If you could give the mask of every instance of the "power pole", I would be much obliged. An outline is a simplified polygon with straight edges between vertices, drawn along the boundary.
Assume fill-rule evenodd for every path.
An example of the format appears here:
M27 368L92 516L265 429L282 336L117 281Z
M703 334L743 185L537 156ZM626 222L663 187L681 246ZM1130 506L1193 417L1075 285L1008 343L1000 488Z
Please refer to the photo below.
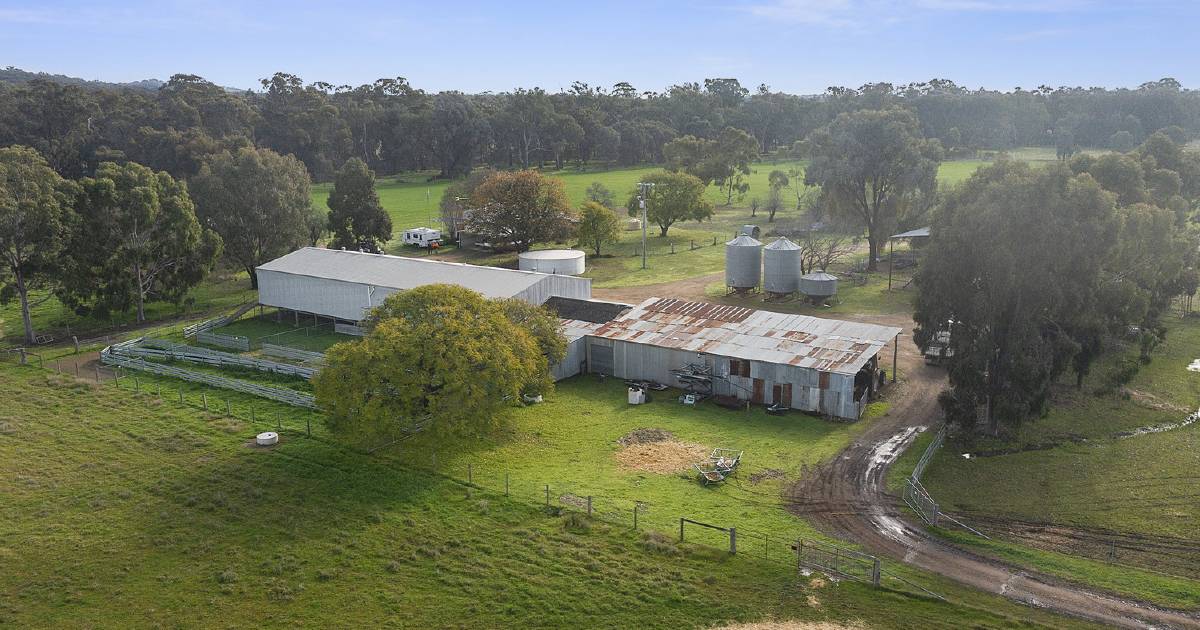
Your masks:
M647 211L645 198L649 192L654 187L655 183L638 182L638 197L641 217L642 241L642 268L644 271L647 267Z

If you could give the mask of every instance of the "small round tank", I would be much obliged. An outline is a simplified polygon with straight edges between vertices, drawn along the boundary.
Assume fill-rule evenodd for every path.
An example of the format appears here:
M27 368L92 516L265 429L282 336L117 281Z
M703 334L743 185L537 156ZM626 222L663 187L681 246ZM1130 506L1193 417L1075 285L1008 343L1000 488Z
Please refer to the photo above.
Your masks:
M726 243L726 285L736 290L743 291L755 289L759 286L761 276L762 254L762 242L744 234Z
M822 270L819 270L812 273L804 275L800 278L800 291L807 296L817 299L822 299L834 296L837 292L837 277L827 273Z
M781 237L763 248L763 289L770 294L787 295L798 291L800 286L800 246L785 237Z
M744 234L756 239L760 237L761 231L759 226L751 224L744 224L739 230L739 235Z

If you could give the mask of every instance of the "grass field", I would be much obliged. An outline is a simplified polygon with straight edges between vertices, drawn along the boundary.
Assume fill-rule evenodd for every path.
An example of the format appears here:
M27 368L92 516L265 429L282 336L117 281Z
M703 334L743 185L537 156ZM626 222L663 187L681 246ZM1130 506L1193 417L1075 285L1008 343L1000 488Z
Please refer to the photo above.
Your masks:
M1057 391L1050 413L999 439L984 438L970 444L948 442L928 467L923 482L944 508L993 533L997 540L989 541L952 532L942 532L954 542L1026 566L1168 606L1200 608L1200 572L1195 571L1200 549L1196 523L1200 518L1200 472L1200 424L1125 438L1120 435L1144 427L1177 424L1200 403L1200 374L1185 370L1200 346L1200 320L1169 315L1167 340L1126 386L1130 395L1096 394L1123 361L1136 361L1136 347L1108 354L1079 391L1065 382ZM924 434L898 462L889 477L889 485L897 492L931 437ZM1059 525L1080 530L1080 534L1060 535L1053 528ZM1042 534L1027 524L1045 524L1047 531ZM1026 524L1012 531L1006 523Z
M417 226L437 227L441 195L448 184L445 180L431 181L432 173L421 172L379 178L377 189L382 205L391 215L395 233ZM568 197L573 205L578 206L585 200L586 189L594 182L600 182L613 192L617 206L623 206L639 180L662 168L655 166L611 169L607 170L573 169L543 171L562 180ZM740 202L735 196L733 207L748 208L752 198L765 200L769 189L767 179L770 172L776 169L786 171L804 168L804 161L759 162L752 166L752 174L746 179L750 185L750 192ZM988 161L975 159L948 161L942 164L939 173L939 180L948 184L955 184L965 179ZM1014 157L1038 162L1053 160L1053 149L1047 154L1042 150L1033 148L1011 152ZM324 183L315 185L312 192L314 204L324 209L332 184ZM727 199L717 186L710 186L707 191L708 200L718 206L725 206Z
M316 427L312 439L286 429L280 446L265 451L245 445L259 427L124 389L94 386L42 370L0 364L0 478L0 626L109 628L198 626L267 627L374 625L384 627L708 627L716 623L771 618L862 622L872 627L925 628L1083 627L1077 623L986 595L938 583L949 602L798 577L788 565L765 562L744 553L737 556L542 508L415 470L337 444Z
M161 302L151 302L146 305L146 319L150 322L196 314L231 310L245 301L257 301L257 292L250 289L249 278L245 272L237 273L218 273L192 290L182 306ZM72 334L85 338L116 328L133 326L135 322L135 312L115 313L110 317L79 316L51 296L32 310L34 325L39 334L55 330L61 337ZM15 301L0 306L0 340L7 338L14 340L22 339L23 331L19 303ZM36 297L41 300L45 293Z
M870 424L870 418L848 425L798 413L772 417L759 408L746 412L730 411L709 403L692 408L676 402L677 391L655 392L649 405L628 406L623 382L586 375L561 382L544 403L518 409L503 432L444 447L449 453L439 454L439 465L465 479L468 462L475 479L494 488L502 487L505 472L510 475L513 492L540 499L549 483L552 497L593 497L595 508L629 515L635 501L644 502L642 520L670 528L683 516L724 526L735 526L746 533L767 534L780 540L817 535L806 523L787 512L782 501L783 486L795 480L803 467L816 465L834 455ZM702 457L715 447L744 450L743 465L728 484L707 487L698 483L687 459L676 472L649 472L631 468L619 461L620 438L639 428L666 429L680 442L697 445ZM403 461L429 465L432 448L422 440L403 445L396 454ZM761 554L761 543L745 542L747 546L755 545Z
M300 327L296 327L294 320L285 318L280 322L271 321L272 314L268 312L264 317L247 317L215 330L222 334L250 337L253 347L262 342L292 347L317 352L324 352L328 347L337 343L356 340L357 337L333 332L328 322L315 327L311 320L307 321L301 320Z

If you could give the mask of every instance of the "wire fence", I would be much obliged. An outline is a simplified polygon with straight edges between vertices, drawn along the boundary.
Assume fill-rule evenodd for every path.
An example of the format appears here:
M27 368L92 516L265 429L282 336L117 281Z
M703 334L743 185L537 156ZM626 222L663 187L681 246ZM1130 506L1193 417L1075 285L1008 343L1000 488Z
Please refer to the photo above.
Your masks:
M902 497L906 504L928 525L937 526L950 523L984 539L990 539L987 535L950 514L945 513L921 482L921 478L930 462L945 442L947 429L945 425L942 425L918 461L912 473L905 483Z
M881 559L853 549L803 536L793 536L720 523L665 509L649 501L610 496L590 490L585 483L561 480L548 483L515 478L506 468L466 463L451 469L439 465L435 454L427 466L396 463L400 467L420 469L469 488L529 505L537 505L551 515L572 518L583 518L642 533L642 545L648 549L685 545L703 547L755 561L766 561L805 574L821 571L833 579L859 582L875 587L922 596L941 596L885 568ZM81 370L82 361L46 361L41 366L85 380L114 387L135 396L145 396L248 423L255 430L285 431L312 437L315 413L290 414L267 402L255 403L209 390L204 381L180 382L174 374L129 372L123 365L91 363L88 370ZM34 353L26 352L26 366L38 366ZM0 360L15 362L17 353L2 352Z

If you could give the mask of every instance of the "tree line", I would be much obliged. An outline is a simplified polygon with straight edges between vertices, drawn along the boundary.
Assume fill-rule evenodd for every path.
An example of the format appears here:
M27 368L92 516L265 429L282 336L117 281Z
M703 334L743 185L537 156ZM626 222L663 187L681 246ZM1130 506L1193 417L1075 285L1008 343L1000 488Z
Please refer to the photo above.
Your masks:
M206 156L189 182L132 161L102 161L90 175L71 180L60 175L45 156L29 146L0 147L0 302L19 301L25 343L36 343L32 309L53 297L80 314L103 318L111 313L135 311L137 323L146 320L145 304L154 301L182 304L189 290L201 283L223 255L231 265L245 270L256 289L255 267L300 247L328 241L331 246L377 252L392 235L391 221L376 197L374 173L360 160L351 157L337 173L326 210L313 207L308 170L296 157L246 145Z
M1200 199L1200 155L1186 152L1167 134L1159 131L1129 153L1111 153L1096 157L1084 154L1042 169L1004 158L978 171L962 184L945 192L933 212L932 235L916 277L915 341L926 346L940 333L948 331L953 355L949 362L950 388L939 399L949 421L971 433L983 429L992 434L1045 413L1055 381L1070 373L1079 388L1105 349L1135 342L1143 362L1167 333L1160 320L1176 296L1195 294L1200 282L1196 266L1200 235L1195 218Z
M197 175L206 156L253 145L298 158L317 181L329 181L344 162L354 156L379 173L434 169L443 177L459 177L484 164L506 169L575 163L640 164L687 158L704 148L684 143L675 155L664 154L664 145L684 137L729 145L744 140L728 136L730 127L751 137L759 154L790 147L846 112L900 108L913 112L922 136L939 141L950 156L1025 146L1054 146L1067 158L1078 145L1128 151L1162 128L1174 128L1187 138L1200 131L1200 94L1168 78L1127 89L1040 86L1034 89L971 90L943 78L903 86L877 82L856 88L832 87L817 96L785 94L762 84L752 91L729 77L673 85L661 91L642 91L624 81L607 88L576 82L560 92L521 88L502 93L425 92L398 76L359 86L307 83L295 75L275 73L255 91L230 91L195 75L177 74L156 90L128 87L101 88L40 78L0 86L0 144L35 147L61 176L72 178L93 175L101 163L131 161L185 180ZM739 184L736 172L720 178L734 195Z

